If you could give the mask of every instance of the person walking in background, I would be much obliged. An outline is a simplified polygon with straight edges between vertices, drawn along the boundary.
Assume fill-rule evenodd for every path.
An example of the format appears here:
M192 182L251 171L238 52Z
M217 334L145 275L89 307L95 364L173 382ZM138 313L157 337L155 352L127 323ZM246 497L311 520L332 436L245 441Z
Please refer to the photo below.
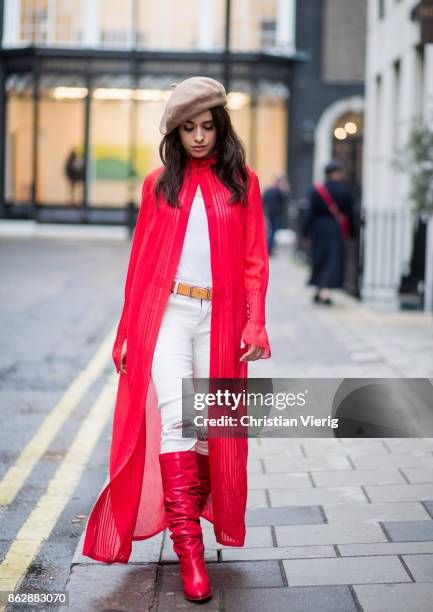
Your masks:
M222 84L208 77L191 77L176 86L168 101L159 127L163 136L159 150L163 165L148 174L143 183L141 204L133 241L126 280L124 305L112 352L113 359L120 376L115 408L110 460L110 480L98 498L87 522L83 554L99 561L128 563L133 541L151 538L168 526L179 562L185 598L202 602L213 595L204 560L201 515L212 523L216 540L225 546L243 547L245 539L248 441L246 437L184 437L182 378L246 379L248 362L271 357L265 322L265 301L269 272L265 225L259 181L253 169L246 165L244 149L226 112L227 96Z
M85 176L84 158L82 155L78 155L73 149L68 156L67 161L66 159L64 170L70 186L70 199L68 203L69 206L76 206L76 185L84 182Z
M345 246L344 242L346 238L355 236L355 227L352 194L345 180L343 169L338 160L333 160L325 167L325 183L315 183L309 193L309 204L302 230L303 241L308 241L311 247L310 257L311 273L308 284L316 287L313 298L314 302L328 305L332 305L331 289L342 287L344 281L345 265Z
M263 198L263 204L268 226L267 230L268 250L269 255L273 255L275 243L275 234L278 229L282 227L284 223L284 219L287 209L290 188L288 180L285 175L277 175L273 184L264 191Z

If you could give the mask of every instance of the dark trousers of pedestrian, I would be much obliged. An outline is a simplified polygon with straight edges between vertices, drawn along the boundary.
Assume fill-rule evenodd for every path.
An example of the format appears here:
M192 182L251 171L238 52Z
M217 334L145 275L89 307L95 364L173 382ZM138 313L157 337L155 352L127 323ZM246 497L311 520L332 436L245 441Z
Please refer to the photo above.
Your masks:
M268 237L267 241L268 247L268 252L270 256L273 253L275 245L275 235L278 228L277 218L272 217L268 219Z

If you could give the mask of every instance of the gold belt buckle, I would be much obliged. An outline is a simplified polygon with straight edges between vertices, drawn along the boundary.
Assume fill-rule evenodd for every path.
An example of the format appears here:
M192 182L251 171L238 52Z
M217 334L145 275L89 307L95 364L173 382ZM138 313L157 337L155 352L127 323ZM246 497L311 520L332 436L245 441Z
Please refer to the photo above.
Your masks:
M211 291L209 287L203 287L202 290L206 292L206 297L202 298L205 299L210 300L211 298Z

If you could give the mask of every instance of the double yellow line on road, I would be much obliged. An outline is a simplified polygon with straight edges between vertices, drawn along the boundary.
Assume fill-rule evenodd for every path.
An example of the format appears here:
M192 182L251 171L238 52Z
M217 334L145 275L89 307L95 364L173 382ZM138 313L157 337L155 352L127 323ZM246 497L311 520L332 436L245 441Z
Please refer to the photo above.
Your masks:
M11 545L0 568L0 591L16 590L37 553L42 543L47 539L60 515L71 497L111 412L114 400L118 376L115 372L109 379L82 423L71 446L48 485L47 490L41 497L23 525ZM0 484L2 504L9 504L15 497L35 465L47 448L62 425L77 405L91 384L102 372L110 357L114 330L105 339L99 349L86 368L77 377L20 455L15 465L9 470Z
M43 422L31 440L21 452L14 464L6 473L0 483L0 506L7 506L13 501L36 464L47 449L63 424L69 417L91 385L101 374L109 359L114 338L115 329L111 331L102 343L94 356L83 371L76 377L54 408Z

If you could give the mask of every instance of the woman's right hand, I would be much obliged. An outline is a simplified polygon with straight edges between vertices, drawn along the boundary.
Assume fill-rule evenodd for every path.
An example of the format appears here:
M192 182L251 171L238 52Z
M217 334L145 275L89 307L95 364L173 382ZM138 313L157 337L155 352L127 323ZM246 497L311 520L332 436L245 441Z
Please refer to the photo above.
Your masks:
M120 360L120 372L124 374L126 374L126 368L127 348L127 340L125 337L125 339L122 346Z

